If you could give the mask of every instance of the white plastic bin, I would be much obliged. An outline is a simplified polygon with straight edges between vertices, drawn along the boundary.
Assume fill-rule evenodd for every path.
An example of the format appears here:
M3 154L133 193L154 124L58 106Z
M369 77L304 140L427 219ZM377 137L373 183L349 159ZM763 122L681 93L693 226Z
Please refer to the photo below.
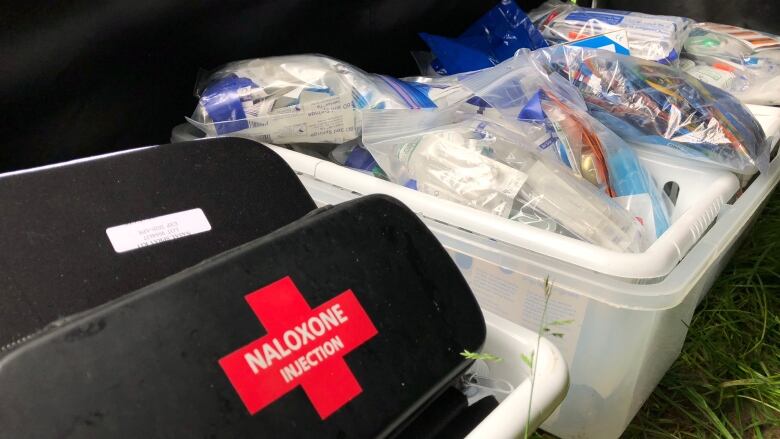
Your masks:
M774 159L768 172L757 177L732 206L727 204L739 188L735 175L645 153L642 159L661 187L672 181L679 185L679 194L672 212L673 223L669 230L644 253L623 254L519 224L407 189L342 167L280 148L275 149L301 176L302 181L316 181L318 185L306 185L314 198L334 203L370 193L385 193L395 196L415 210L453 256L486 311L529 328L538 328L544 304L543 281L548 276L555 286L548 307L548 320L564 323L555 327L556 336L549 339L559 348L570 368L570 390L561 406L541 427L563 438L607 438L619 436L679 354L695 306L711 286L735 248L735 244L758 213L780 177L780 161ZM750 106L770 137L777 139L780 135L780 109Z
M711 286L734 250L737 241L755 217L780 178L780 161L774 159L768 173L759 176L733 205L725 204L737 190L737 181L733 175L644 154L643 159L660 186L671 180L679 184L680 191L673 213L674 222L668 233L643 254L634 255L616 254L581 242L567 243L549 235L541 239L572 253L559 257L561 251L543 254L543 244L527 235L551 234L529 228L523 231L525 244L507 243L514 235L489 232L488 218L472 219L478 212L452 214L460 222L431 219L423 212L423 219L450 251L486 310L530 328L537 328L543 305L543 279L548 275L555 285L553 297L548 306L548 321L572 321L557 328L559 336L550 338L559 348L570 366L570 390L559 410L542 425L544 429L562 437L606 438L619 436L679 354L695 306ZM299 172L342 183L328 189L330 196L344 200L365 193L383 191L377 183L386 183L369 177L362 189L354 187L355 172L285 150L279 151ZM777 138L780 131L780 115L776 109L764 109L766 114L757 114L770 136ZM429 199L422 201L404 199L405 188L395 186L388 190L418 211L438 212L427 205L445 202ZM443 212L455 211L462 206L441 206ZM708 232L707 227L717 215L717 220ZM542 251L531 251L532 244Z
M679 353L686 331L682 321L688 319L696 302L680 305L689 289L682 287L662 293L658 283L645 285L606 275L568 263L449 224L423 216L423 220L451 253L485 310L528 328L538 328L544 302L543 279L549 276L555 286L548 307L548 321L572 321L555 329L562 335L552 339L570 365L570 391L562 406L542 428L565 437L617 437ZM302 180L314 199L333 204L359 196L359 192L331 186L320 186L322 182L302 174ZM728 173L727 185L732 193L737 190L736 178ZM309 162L313 167L298 167L299 172L313 171L323 164ZM528 233L550 234L527 226ZM708 211L716 211L724 200ZM297 154L284 150L281 155ZM681 184L681 197L685 190ZM705 223L698 229L704 231Z

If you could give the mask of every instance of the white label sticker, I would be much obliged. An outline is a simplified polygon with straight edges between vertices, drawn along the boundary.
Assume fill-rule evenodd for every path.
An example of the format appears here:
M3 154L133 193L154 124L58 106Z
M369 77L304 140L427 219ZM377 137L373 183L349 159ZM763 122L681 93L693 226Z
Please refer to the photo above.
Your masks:
M211 231L211 226L201 208L189 210L166 215L108 228L106 233L115 251L121 253L204 232Z

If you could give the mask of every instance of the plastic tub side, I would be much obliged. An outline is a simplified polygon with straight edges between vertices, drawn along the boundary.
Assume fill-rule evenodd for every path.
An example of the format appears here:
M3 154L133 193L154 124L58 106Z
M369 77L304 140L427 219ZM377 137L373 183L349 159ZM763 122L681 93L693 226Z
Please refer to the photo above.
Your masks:
M624 285L624 292L668 292L682 299L671 307L652 309L632 309L587 299L577 317L583 322L572 339L556 343L571 366L571 386L567 397L556 414L543 424L544 429L564 438L608 438L620 435L680 353L693 312L700 299L708 292L736 248L736 244L748 229L780 178L780 159L773 160L771 171L758 178L736 203L723 211L722 217L666 279L655 285ZM590 289L599 289L595 281L600 276L594 275L592 284L561 279L558 283L576 294L585 293Z

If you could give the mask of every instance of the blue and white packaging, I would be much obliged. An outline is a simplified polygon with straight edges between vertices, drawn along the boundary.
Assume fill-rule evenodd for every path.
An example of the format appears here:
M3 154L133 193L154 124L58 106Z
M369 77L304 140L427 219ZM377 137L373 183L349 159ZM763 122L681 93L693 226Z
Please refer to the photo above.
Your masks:
M631 55L629 46L628 33L624 30L620 30L568 43L569 46L590 48L593 49L607 50L611 52L623 55Z
M528 14L528 15L547 41L554 44L565 43L622 30L627 32L631 55L637 57L666 64L674 63L678 60L683 44L693 24L692 20L682 17L653 15L615 10L582 8L571 3L549 0Z

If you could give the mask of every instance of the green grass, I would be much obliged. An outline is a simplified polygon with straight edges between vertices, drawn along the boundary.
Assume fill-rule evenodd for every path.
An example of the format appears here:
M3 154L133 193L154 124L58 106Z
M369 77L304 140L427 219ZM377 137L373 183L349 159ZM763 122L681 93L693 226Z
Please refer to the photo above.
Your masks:
M780 438L780 191L772 197L747 238L695 314L681 355L635 418L624 436L642 438L691 438L712 437L735 438Z
M624 434L625 438L755 438L780 439L780 192L776 192L756 224L708 295L695 312L681 355L642 408Z

